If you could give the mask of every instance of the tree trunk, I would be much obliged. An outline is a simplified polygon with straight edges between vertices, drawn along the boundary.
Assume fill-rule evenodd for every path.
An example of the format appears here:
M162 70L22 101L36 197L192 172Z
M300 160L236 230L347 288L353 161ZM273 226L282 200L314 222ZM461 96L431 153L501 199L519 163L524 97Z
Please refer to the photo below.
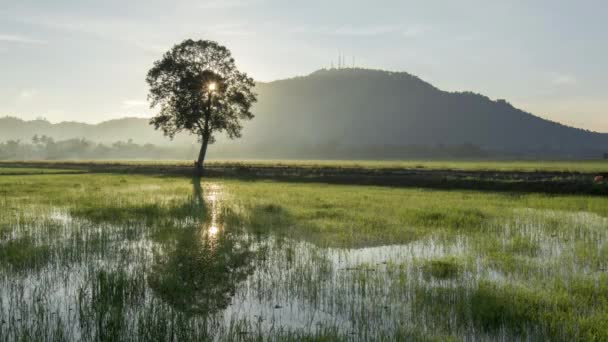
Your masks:
M204 171L203 165L205 158L207 148L209 139L207 138L203 138L203 140L201 148L199 154L198 159L195 165L196 167L196 175L200 178L203 174L203 169Z

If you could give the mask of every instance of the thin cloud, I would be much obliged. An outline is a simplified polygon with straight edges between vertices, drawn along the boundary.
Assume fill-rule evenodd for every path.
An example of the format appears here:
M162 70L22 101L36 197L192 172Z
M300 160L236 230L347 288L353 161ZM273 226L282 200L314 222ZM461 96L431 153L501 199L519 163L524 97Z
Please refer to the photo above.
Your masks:
M99 18L92 16L74 16L66 13L50 16L30 15L20 21L25 24L38 26L44 29L49 29L55 31L61 31L85 35L91 38L107 41L114 41L129 45L147 52L156 53L166 51L166 47L162 47L154 42L149 42L146 38L145 30L141 28L137 22L132 21L119 18ZM125 35L124 32L129 32L129 35Z
M170 49L171 45L169 44L165 45L155 44L149 44L138 41L125 41L125 43L132 43L132 45L139 49L144 51L150 53L158 54L163 53L169 49Z
M470 34L465 34L457 35L454 39L458 42L472 42L480 39L481 37L481 35L477 33L468 33Z
M387 26L384 25L380 26L355 27L351 26L341 27L336 29L334 33L339 35L360 36L373 36L380 35L397 32L400 28L393 26Z
M132 109L136 108L147 107L148 106L148 102L146 101L135 99L126 99L128 100L123 100L122 104L122 108L127 109Z
M31 38L18 35L6 34L0 34L0 42L10 43L23 44L45 44L45 42L41 40Z
M556 86L573 86L577 84L578 83L577 79L573 76L565 74L555 74L552 79L551 82Z
M418 37L423 35L428 32L430 28L423 26L414 26L407 28L402 32L405 37L412 38Z
M308 34L339 35L337 36L368 37L390 35L401 35L410 38L418 37L430 31L430 27L416 25L414 26L405 27L401 25L371 25L369 26L344 26L336 28L323 28L306 26L302 26L290 29L289 31L293 33Z
M213 25L206 28L206 30L210 33L218 35L233 36L251 36L256 34L255 28L246 25L240 24L224 24L220 25Z
M266 0L205 0L196 5L200 9L230 9L244 7L248 7L263 4Z
M27 101L33 98L37 93L37 91L32 89L25 89L27 90L23 90L19 93L17 98L20 102Z

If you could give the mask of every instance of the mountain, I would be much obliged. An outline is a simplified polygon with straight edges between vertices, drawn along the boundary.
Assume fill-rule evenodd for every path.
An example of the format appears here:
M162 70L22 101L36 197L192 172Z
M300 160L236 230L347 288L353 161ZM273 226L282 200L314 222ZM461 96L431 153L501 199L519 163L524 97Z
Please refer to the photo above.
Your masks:
M257 87L260 99L255 111L260 114L248 127L252 133L263 132L267 134L252 134L256 141L265 142L272 138L275 143L301 145L317 143L337 143L343 148L354 149L372 146L445 145L471 144L488 150L511 154L540 154L544 152L562 156L577 155L596 155L601 151L608 151L608 134L595 133L566 126L540 118L516 108L503 100L493 101L484 96L468 92L448 92L442 91L416 77L406 73L359 69L319 70L308 76L262 84Z
M567 126L540 118L516 108L503 100L494 101L485 96L468 92L445 92L408 73L361 69L331 69L317 71L307 76L257 84L256 89L259 101L254 107L255 118L244 125L243 138L236 141L218 140L218 145L211 149L221 156L346 158L407 157L421 150L428 151L459 146L474 152L484 151L492 155L555 157L597 157L608 151L608 134L592 132ZM51 124L45 121L23 121L12 118L0 119L0 140L19 138L29 140L33 134L43 134L57 138L80 137L103 142L132 139L139 143L165 144L168 140L149 126L146 119L129 118L109 121L96 125L68 123ZM184 135L177 138L177 143L190 144L196 139Z

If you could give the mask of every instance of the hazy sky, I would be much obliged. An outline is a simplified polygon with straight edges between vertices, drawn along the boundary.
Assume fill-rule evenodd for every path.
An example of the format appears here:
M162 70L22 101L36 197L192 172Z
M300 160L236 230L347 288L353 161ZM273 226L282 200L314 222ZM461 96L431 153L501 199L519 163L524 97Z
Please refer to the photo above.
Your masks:
M54 122L69 120L96 122L124 116L150 116L146 101L145 74L155 60L173 45L186 38L217 40L232 50L239 66L257 80L266 81L306 74L335 62L340 50L351 64L353 55L357 66L410 72L444 90L468 90L484 94L494 99L505 98L516 106L546 118L597 131L608 132L608 1L511 0L437 1L219 0L135 0L0 0L0 116L10 115L28 119L44 117Z

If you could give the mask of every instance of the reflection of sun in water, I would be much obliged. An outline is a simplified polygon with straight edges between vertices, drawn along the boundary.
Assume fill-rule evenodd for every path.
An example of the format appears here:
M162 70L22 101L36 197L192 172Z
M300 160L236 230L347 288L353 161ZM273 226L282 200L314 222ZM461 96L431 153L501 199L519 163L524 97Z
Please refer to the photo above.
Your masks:
M221 208L222 188L217 184L206 184L204 194L204 200L208 210L208 215L209 215L207 223L202 228L203 237L207 242L214 243L219 237L222 225L219 221L219 215Z

